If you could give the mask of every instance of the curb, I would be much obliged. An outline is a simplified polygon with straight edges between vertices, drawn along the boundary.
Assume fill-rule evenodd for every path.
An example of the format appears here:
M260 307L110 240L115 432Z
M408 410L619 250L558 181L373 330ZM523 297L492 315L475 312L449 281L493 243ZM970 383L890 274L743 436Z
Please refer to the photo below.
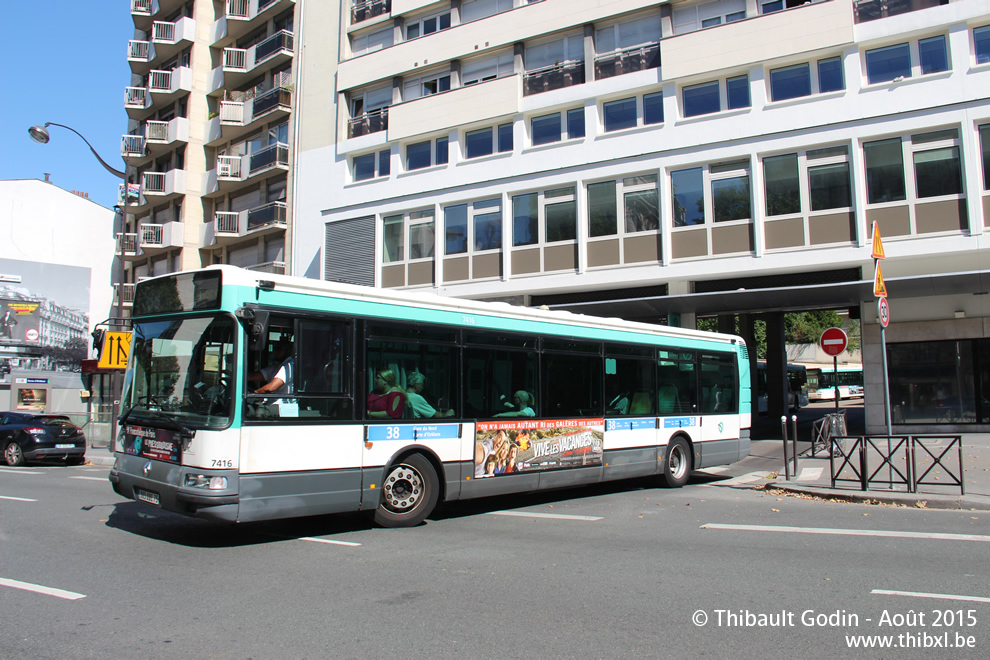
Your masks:
M954 496L920 493L897 493L870 491L844 491L806 486L796 486L791 484L776 482L767 482L764 488L772 488L797 494L802 494L829 499L841 500L858 503L876 503L891 504L917 508L953 510L990 510L990 497L980 496ZM925 506L918 506L923 502Z

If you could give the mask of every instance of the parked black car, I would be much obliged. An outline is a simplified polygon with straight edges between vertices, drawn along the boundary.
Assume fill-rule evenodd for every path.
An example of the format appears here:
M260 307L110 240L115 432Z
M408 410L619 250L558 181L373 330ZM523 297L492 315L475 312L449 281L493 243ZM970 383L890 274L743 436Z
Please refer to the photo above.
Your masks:
M0 447L7 466L18 466L30 461L63 460L69 465L81 465L85 460L86 439L83 431L65 416L14 412L2 412L0 416Z

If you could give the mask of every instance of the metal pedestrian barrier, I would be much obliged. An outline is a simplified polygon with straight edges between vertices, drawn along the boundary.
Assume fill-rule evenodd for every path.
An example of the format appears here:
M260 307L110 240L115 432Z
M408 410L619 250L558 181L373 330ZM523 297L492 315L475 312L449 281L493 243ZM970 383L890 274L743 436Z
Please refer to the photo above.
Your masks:
M919 486L958 487L961 495L965 493L962 448L962 439L960 435L940 436L903 436L833 436L831 440L830 467L831 487L836 488L838 484L857 484L862 491L882 487L888 490L903 488L905 492L917 493ZM927 463L930 459L932 463L919 472L919 462Z

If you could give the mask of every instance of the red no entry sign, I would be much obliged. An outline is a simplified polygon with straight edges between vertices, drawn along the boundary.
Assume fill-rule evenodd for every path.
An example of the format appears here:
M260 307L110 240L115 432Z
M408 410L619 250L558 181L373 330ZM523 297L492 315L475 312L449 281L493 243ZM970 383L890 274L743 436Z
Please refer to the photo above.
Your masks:
M848 342L848 338L845 332L839 328L833 327L827 329L822 333L819 344L823 351L830 356L837 356L847 349Z

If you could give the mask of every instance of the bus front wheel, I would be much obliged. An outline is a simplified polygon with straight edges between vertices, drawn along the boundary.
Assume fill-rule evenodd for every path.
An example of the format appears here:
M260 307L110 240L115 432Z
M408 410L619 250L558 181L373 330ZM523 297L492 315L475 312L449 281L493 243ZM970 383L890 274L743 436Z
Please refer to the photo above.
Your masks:
M374 515L375 522L385 527L407 527L419 524L432 512L438 500L439 488L436 472L429 460L420 454L413 454L389 468L382 486L382 499Z
M670 488L679 488L686 484L691 470L692 457L689 445L683 438L677 437L670 440L668 444L663 472L663 483Z

